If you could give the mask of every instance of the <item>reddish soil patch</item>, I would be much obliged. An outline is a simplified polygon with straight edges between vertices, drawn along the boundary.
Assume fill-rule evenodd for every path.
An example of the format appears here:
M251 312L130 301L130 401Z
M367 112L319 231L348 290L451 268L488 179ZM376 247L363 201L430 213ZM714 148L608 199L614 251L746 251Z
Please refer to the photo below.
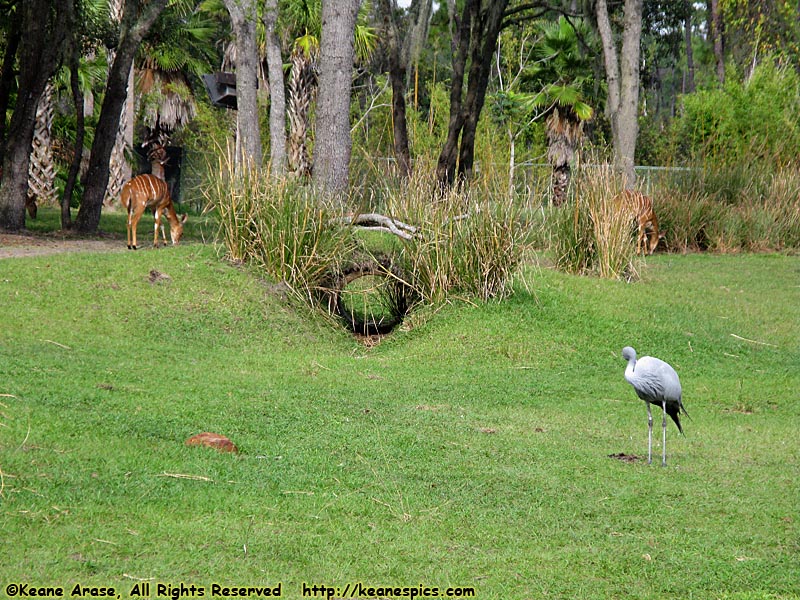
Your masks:
M210 432L205 432L193 436L186 440L185 444L191 446L195 445L211 447L222 452L227 452L238 453L238 449L230 439L223 435Z

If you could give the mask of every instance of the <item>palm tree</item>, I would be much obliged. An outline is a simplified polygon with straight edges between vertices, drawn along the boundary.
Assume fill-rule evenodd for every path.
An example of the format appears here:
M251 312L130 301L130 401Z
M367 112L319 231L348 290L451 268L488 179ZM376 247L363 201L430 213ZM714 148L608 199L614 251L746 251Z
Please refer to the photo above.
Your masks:
M545 22L541 24L542 38L535 46L533 52L534 61L523 77L530 89L539 89L530 98L531 107L540 110L544 109L547 116L545 125L548 142L548 159L553 169L553 204L560 205L566 199L571 173L571 164L582 140L584 123L592 118L594 110L587 101L592 97L594 84L593 73L590 59L580 48L580 40L589 39L590 31L582 21L570 21L561 16L556 22Z
M288 154L289 171L306 179L311 173L311 164L309 147L310 114L311 106L316 96L317 84L316 64L319 53L319 42L317 37L307 34L296 40L290 58L290 74L288 82L288 98L287 109L289 120Z
M321 30L321 0L292 0L281 6L280 20L284 34L293 39L291 44L289 78L287 84L287 109L289 124L289 133L287 143L288 168L290 172L303 178L309 177L311 173L311 164L309 147L310 113L317 89L317 61L319 54L319 42Z
M54 90L53 80L47 83L38 104L36 112L36 123L34 128L32 145L28 169L28 196L39 204L55 205L57 201L55 186L56 171L51 140L51 134L54 112L53 102Z
M135 78L137 97L136 101L139 120L144 128L142 145L148 154L161 155L160 149L169 145L170 138L175 131L186 124L195 116L197 108L191 85L190 78L209 71L211 65L218 62L217 51L213 42L220 37L220 25L211 11L216 9L206 1L195 7L193 2L183 0L173 4L163 12L140 47L136 64Z

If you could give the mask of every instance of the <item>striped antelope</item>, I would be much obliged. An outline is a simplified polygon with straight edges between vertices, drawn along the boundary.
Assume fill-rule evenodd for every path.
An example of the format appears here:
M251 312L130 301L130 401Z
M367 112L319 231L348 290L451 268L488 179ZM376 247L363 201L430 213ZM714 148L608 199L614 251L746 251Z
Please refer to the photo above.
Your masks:
M637 252L652 254L665 234L659 232L657 218L653 208L653 203L651 198L638 191L626 190L616 198L621 209L626 211L635 222L638 229L637 242Z
M127 243L129 249L137 249L137 225L146 208L153 209L155 221L154 228L154 247L158 248L158 232L160 228L166 246L166 238L161 220L162 212L166 215L170 225L170 235L173 244L178 244L183 232L183 225L186 221L188 215L184 214L180 219L176 213L170 196L167 182L151 174L144 174L135 177L127 182L123 187L120 199L128 214L127 227Z

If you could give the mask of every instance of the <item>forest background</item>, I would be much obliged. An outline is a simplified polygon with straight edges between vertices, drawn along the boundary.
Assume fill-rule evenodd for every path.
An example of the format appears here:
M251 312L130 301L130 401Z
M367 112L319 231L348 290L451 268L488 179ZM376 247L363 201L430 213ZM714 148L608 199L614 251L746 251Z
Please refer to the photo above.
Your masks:
M3 69L0 81L0 156L6 176L0 185L0 227L12 232L24 228L26 196L36 198L39 205L60 205L62 228L96 234L101 211L112 207L124 182L137 173L166 165L166 177L183 212L208 209L209 197L201 191L230 148L275 175L286 173L327 193L345 192L352 207L386 208L374 191L388 181L402 185L409 177L429 174L443 187L469 186L533 209L573 201L581 183L570 180L582 165L611 163L628 178L611 186L637 186L655 197L669 249L780 249L799 245L796 163L798 141L800 7L797 2L690 1L437 2L431 0L330 3L309 0L255 1L128 0L12 1L3 2L2 35ZM207 78L218 71L236 73L227 85ZM239 111L222 109L235 86ZM352 69L329 62L341 55ZM325 80L326 74L341 72L348 76Z

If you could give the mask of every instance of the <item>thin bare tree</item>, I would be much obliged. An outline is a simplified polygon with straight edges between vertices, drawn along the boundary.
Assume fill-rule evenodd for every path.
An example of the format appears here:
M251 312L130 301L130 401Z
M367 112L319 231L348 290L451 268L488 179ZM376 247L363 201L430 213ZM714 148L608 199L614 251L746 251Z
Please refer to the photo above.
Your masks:
M267 70L270 92L270 162L271 174L276 177L282 176L286 169L287 154L286 147L286 110L285 87L280 41L277 34L278 0L266 0L263 17L265 33Z
M618 52L609 17L608 8L606 0L597 0L596 9L597 25L602 42L608 90L606 112L611 124L615 166L625 177L625 186L631 190L635 184L634 158L638 128L639 66L643 0L625 0L621 52Z

